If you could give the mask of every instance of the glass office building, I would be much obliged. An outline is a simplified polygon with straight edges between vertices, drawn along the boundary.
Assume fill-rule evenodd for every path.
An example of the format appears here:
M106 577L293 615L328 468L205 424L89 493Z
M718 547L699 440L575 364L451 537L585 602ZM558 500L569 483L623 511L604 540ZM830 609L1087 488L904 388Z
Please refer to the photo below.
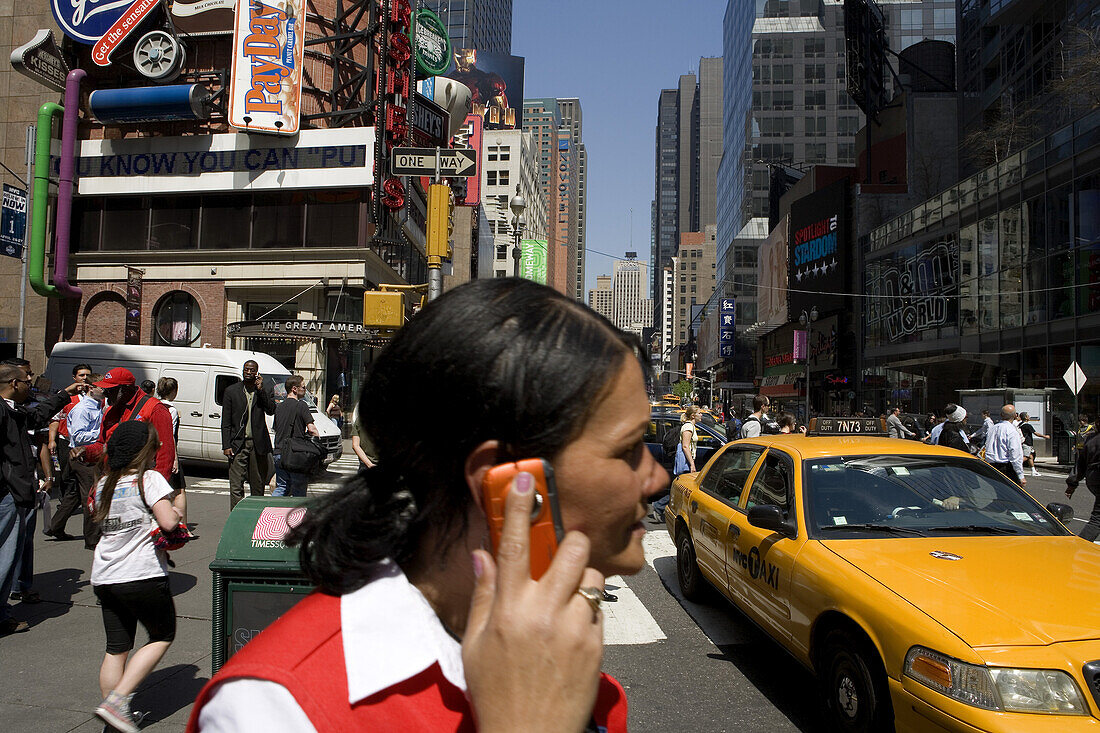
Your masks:
M1094 111L996 164L986 168L871 232L862 244L865 299L864 402L878 406L899 403L914 410L940 409L962 389L991 388L1051 389L1053 413L1069 422L1074 401L1061 376L1075 360L1090 378L1079 403L1095 418L1100 402L1100 278L1100 111Z

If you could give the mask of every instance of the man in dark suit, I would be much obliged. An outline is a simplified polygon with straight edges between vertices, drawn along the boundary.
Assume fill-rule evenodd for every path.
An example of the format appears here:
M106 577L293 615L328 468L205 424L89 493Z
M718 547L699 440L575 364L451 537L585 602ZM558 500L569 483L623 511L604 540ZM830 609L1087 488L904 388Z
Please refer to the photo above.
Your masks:
M251 496L263 496L267 485L274 473L271 438L267 426L265 415L274 415L275 407L272 384L265 385L263 377L259 374L257 362L250 360L243 365L242 380L225 389L222 402L221 425L223 451L229 462L229 477L231 510L244 496L244 482L247 476Z
M22 407L29 397L32 379L24 368L4 363L0 368L0 636L28 629L28 623L12 618L8 602L25 542L27 513L33 512L38 484L36 473L36 454L27 431L48 426L51 416L57 413L77 392L79 385L75 383L62 392L42 397L34 408Z

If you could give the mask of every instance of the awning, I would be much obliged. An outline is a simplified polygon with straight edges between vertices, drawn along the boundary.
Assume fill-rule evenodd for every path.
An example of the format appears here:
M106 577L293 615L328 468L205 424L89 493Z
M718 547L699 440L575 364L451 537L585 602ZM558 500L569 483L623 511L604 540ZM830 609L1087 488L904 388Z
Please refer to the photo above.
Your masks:
M384 345L396 331L368 328L361 323L308 319L282 320L270 320L246 321L233 322L227 325L227 335L231 337L255 338L273 340L309 340L334 339L364 342L369 345Z
M796 384L782 384L773 386L761 387L759 391L761 395L778 398L783 397L802 397L802 392Z

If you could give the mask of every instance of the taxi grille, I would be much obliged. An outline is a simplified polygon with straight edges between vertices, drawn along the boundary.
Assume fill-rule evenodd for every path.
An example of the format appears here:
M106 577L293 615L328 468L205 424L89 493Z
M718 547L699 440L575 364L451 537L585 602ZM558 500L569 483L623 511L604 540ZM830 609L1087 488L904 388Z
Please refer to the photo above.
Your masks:
M1096 660L1085 664L1082 671L1084 679L1096 703L1100 706L1100 660Z

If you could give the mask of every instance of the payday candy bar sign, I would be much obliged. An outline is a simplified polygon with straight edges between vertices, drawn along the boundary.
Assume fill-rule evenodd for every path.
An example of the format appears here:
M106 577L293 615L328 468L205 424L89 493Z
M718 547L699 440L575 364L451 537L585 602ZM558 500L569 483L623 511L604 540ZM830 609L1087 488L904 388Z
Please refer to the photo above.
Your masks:
M230 95L229 125L240 130L287 135L298 133L301 98L302 67L304 55L304 0L237 0L234 32L232 72Z

